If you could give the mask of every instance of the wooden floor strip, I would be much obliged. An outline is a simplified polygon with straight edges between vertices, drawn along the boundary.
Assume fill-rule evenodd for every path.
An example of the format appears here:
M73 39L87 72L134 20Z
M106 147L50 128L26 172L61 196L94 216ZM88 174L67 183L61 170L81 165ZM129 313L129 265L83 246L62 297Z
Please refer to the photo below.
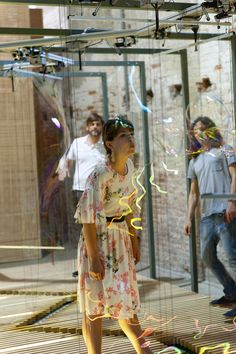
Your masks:
M185 348L194 353L199 353L201 349L203 353L226 354L230 352L236 352L236 324L233 319L226 321L223 314L228 308L209 306L209 297L194 293L165 282L143 280L139 284L142 306L139 319L143 329L153 328L152 336L147 338L151 343L155 354L170 346L177 345ZM43 319L34 325L23 328L19 327L17 331L7 331L24 322L14 320L12 324L5 325L0 334L0 353L55 354L87 354L81 333L82 316L79 312L77 301ZM131 354L135 353L132 346L119 327L117 321L104 318L103 354ZM52 308L52 298L50 298L48 309ZM12 296L6 300L10 304L14 297ZM42 302L42 310L45 311L45 302ZM40 312L40 301L36 308ZM17 351L12 350L14 346L18 347ZM58 298L53 302L58 304ZM27 348L26 344L32 346ZM55 341L50 343L51 339Z

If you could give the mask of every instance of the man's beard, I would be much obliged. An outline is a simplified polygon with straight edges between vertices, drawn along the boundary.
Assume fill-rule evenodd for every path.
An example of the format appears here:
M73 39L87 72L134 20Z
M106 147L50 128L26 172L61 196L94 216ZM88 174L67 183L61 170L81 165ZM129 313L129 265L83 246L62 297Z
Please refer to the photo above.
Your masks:
M99 136L101 135L101 132L97 130L93 130L89 132L89 135L98 137Z

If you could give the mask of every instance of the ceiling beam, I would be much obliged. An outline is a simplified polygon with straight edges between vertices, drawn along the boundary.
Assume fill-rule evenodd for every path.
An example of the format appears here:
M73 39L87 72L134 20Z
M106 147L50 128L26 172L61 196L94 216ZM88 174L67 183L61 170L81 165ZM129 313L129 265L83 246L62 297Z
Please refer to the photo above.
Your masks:
M55 36L62 37L60 36L67 37L74 35L84 33L84 29L68 29L60 28L62 29L48 28L23 28L11 27L0 27L0 35L19 36L40 36L38 37L47 36ZM166 32L166 39L170 39L191 40L193 39L193 32L186 33L180 32L179 33L175 32ZM220 33L204 33L198 32L198 39L208 39L216 36ZM148 36L139 36L140 40L141 39L151 38L151 34ZM95 34L102 29L94 29L92 32L92 28L90 33L94 33ZM105 34L105 29L104 32Z
M72 35L78 35L84 33L84 29L59 29L37 28L28 28L4 27L0 27L0 35L19 36L41 36L39 37L45 36L68 37ZM193 36L193 32L186 33L180 32L166 32L166 39L175 40L192 40L194 35ZM220 33L204 33L198 32L198 38L203 40L215 37ZM90 33L98 34L98 30L101 34L101 36L106 33L106 30L96 29L90 29ZM139 36L140 39L144 39L151 38L151 34L148 36ZM119 34L116 36L119 37ZM57 48L54 50L57 51Z
M5 35L22 36L20 35L29 36L41 36L39 37L46 36L59 36L57 37L65 36L69 36L77 34L80 34L84 32L84 29L58 29L38 28L27 28L7 27L0 27L0 35ZM98 30L94 29L94 30L89 33L97 33ZM99 29L99 31L103 31L101 30Z
M30 5L43 6L81 6L80 4L84 7L92 7L96 6L96 2L88 1L89 2L84 1L79 4L78 0L19 0L0 0L0 4ZM152 10L153 12L153 7L145 1L133 0L129 2L126 0L117 0L114 6L110 6L110 0L102 0L102 7L105 8L119 9L134 10ZM192 3L180 2L166 2L161 6L160 11L170 11L177 12L182 11L187 8L193 5Z

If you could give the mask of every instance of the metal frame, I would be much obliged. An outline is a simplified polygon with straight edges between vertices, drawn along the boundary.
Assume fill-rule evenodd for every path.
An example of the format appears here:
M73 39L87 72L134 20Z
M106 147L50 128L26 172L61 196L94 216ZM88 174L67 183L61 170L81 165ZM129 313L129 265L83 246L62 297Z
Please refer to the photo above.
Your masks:
M59 7L64 6L81 6L78 4L78 0L0 0L0 4L30 5L45 6L54 6ZM149 4L144 1L134 0L127 6L127 0L116 0L115 5L111 5L110 0L102 0L102 8L116 9L137 10L149 10L153 11L153 9L149 2ZM175 3L171 2L167 2L162 5L159 11L173 11L175 12L182 11L193 5L192 3L188 4L184 2L179 2ZM81 4L85 7L95 7L98 0L93 2L88 0Z
M232 78L233 92L234 110L234 127L236 130L236 36L232 36L234 37L231 37L231 51L232 69Z
M11 50L17 47L36 46L43 46L56 44L64 42L67 43L68 41L81 42L96 40L103 40L122 37L152 38L153 34L159 40L174 37L172 34L165 31L177 23L184 24L185 20L189 23L200 23L198 20L204 13L203 9L201 4L168 3L164 2L157 11L171 11L176 12L173 15L163 19L158 22L158 28L156 23L144 26L140 28L132 29L115 30L99 29L91 29L88 31L69 29L71 30L61 29L57 30L53 29L43 29L23 28L17 29L17 33L13 28L0 28L0 33L11 35L19 34L24 35L56 35L56 37L46 38L40 38L29 40L25 40L8 43L0 43L0 50L3 51ZM112 6L110 0L98 0L96 1L89 0L82 2L83 6L95 6L95 4L100 4L107 8L118 9L120 5L122 8L128 10L136 9L145 10L149 9L153 11L153 8L150 0L143 2L136 0L132 1L132 7L127 6L126 0L119 0ZM38 0L35 2L19 0L5 1L0 1L0 3L13 3L21 5L26 4L26 5L35 4L39 5L41 1L45 4L56 6L70 6L79 5L79 0L61 0L56 2L52 0ZM185 34L185 39L195 37L190 33ZM175 38L183 39L182 34L178 33ZM209 11L214 12L215 9L208 9ZM175 14L179 8L180 13ZM176 50L174 49L169 49L170 52ZM213 37L208 35L208 39ZM207 35L205 32L205 38ZM184 48L179 48L179 50Z
M67 37L68 41L70 36L85 34L83 29L79 29L53 28L43 28L13 27L0 27L0 35L17 36L44 36ZM195 35L191 32L187 33L179 32L167 32L165 39L178 40L193 40ZM198 32L198 40L205 40L219 36L219 33ZM91 29L87 34L98 34L102 37L108 30L104 29ZM150 38L150 35L138 35L138 38L143 39ZM122 36L122 32L116 31L117 37ZM132 49L141 50L141 48L123 48L132 51ZM133 31L131 30L126 30L123 34L130 33ZM34 43L35 39L31 39L32 43ZM22 41L24 40L19 41L19 46ZM148 50L153 50L153 48L149 48ZM223 22L220 26L224 26ZM83 43L82 38L78 38L82 41ZM103 49L101 48L94 48L97 49ZM159 40L163 40L161 37ZM49 48L52 50L55 48ZM61 48L66 48L64 47L58 47ZM214 24L217 26L217 23ZM162 23L160 20L160 24ZM228 23L224 23L227 24L228 27ZM198 24L201 25L201 23ZM43 40L43 38L40 39Z
M103 100L103 116L105 121L107 121L109 117L109 110L108 105L109 107L109 102L107 84L107 73L103 72L62 72L64 73L59 72L55 74L49 74L52 76L54 75L58 77L92 77L90 78L96 77L100 77L101 79L102 88ZM13 72L14 77L29 77L31 72L27 71L25 75L23 72ZM11 62L7 61L0 61L0 65L8 64ZM4 71L0 71L0 77L6 77L5 73ZM11 78L10 75L9 78Z
M186 120L186 111L189 106L190 101L189 90L188 62L187 51L185 48L184 50L180 51L181 69L182 81L183 103L183 114L184 136L184 141L185 151L188 147L187 136L186 131L187 133ZM191 283L191 290L198 293L198 278L197 255L197 246L196 237L195 222L193 221L191 236L189 241L190 255L190 261ZM189 196L190 186L190 181L186 178L187 197ZM188 160L185 155L185 164L186 174L187 176L188 164Z
M149 136L148 123L148 113L142 110L143 133L144 153L145 177L145 181L147 196L147 218L148 240L149 247L150 265L150 277L155 279L156 277L155 245L154 238L153 218L152 195L151 186L149 182L150 176L151 176L150 163ZM146 96L146 86L145 67L145 63L140 61L121 61L117 62L111 61L106 61L100 62L94 61L84 62L74 61L74 66L79 66L82 64L83 67L87 66L91 67L92 66L98 67L99 66L105 67L110 66L125 66L123 67L131 66L135 66L139 67L140 75L140 79L141 99L142 103L146 106L147 105ZM103 82L104 97L107 97L106 73L101 73L74 72L70 73L58 73L54 76L65 77L74 77L99 76L104 77ZM106 101L104 116L108 118L108 98L104 101ZM0 61L0 65L8 64L12 62L6 61ZM0 76L4 76L4 72L0 72ZM21 74L17 74L17 76L23 76L22 72ZM29 72L28 70L27 75L28 77Z
M103 117L105 121L107 121L109 117L109 101L108 94L107 77L107 73L103 72L67 72L63 73L57 73L56 76L63 77L101 77L102 88L103 100Z
M193 292L198 292L198 278L197 255L197 244L196 239L195 220L193 220L192 231L190 239L190 258L191 280L191 288ZM183 48L179 53L181 57L182 85L183 83L183 114L185 119L186 114L186 110L190 102L189 95L188 70L187 50ZM234 115L234 126L236 129L236 38L233 34L228 36L228 40L230 36L231 44L232 70L233 93ZM184 120L184 126L185 146L187 149L186 128L186 124ZM189 191L190 183L186 178L187 196L189 195ZM186 157L186 172L188 165L188 161ZM225 37L221 39L226 39ZM190 114L191 117L191 111Z
M153 218L152 201L151 188L149 183L150 173L150 157L149 144L147 112L142 112L143 126L143 139L145 148L144 155L145 164L147 167L145 171L145 181L147 188L147 209L149 245L150 265L150 275L152 278L156 278L156 271L155 250L153 226ZM146 105L146 91L145 68L144 62L133 61L121 62L108 61L100 62L82 62L82 66L129 66L134 65L140 67L140 76L141 98L144 105ZM171 54L178 54L181 58L181 66L183 90L183 105L184 115L189 102L188 66L187 57L187 50L182 48L181 50L177 49L171 51ZM197 256L196 255L196 239L195 230L193 229L192 237L190 239L190 253L191 275L191 283L193 291L198 292ZM234 113L235 125L236 127L236 37L232 35L230 39L231 41L232 64L233 86L234 108ZM146 50L135 48L126 48L121 49L121 53L152 54L160 51L160 49L144 49ZM99 54L114 52L114 49L104 48L88 48L87 52ZM217 36L210 34L203 34L210 39L218 40ZM187 192L189 195L189 185L187 182ZM227 40L230 38L223 38L219 36L221 40ZM80 65L80 62L75 62L75 65ZM186 38L190 35L189 34L185 34ZM108 109L105 116L108 116ZM78 76L83 76L81 72ZM57 50L56 48L52 48L52 50ZM184 144L188 144L186 140ZM186 161L186 169L187 167L187 159ZM185 134L186 132L186 126L185 128Z
M148 243L149 247L150 267L150 277L154 279L156 278L156 267L155 246L154 237L153 216L152 197L152 193L151 186L149 180L151 175L150 162L149 136L148 121L148 115L146 111L142 111L143 133L144 153L145 175L144 173L146 191L147 197L147 207L146 211L147 215ZM131 66L135 66L139 67L140 77L141 100L144 105L147 106L146 95L146 84L145 67L145 63L141 61L105 61L101 62L93 61L88 62L82 62L82 66L107 66L125 66L123 67ZM75 60L74 65L80 65L80 62L76 61Z

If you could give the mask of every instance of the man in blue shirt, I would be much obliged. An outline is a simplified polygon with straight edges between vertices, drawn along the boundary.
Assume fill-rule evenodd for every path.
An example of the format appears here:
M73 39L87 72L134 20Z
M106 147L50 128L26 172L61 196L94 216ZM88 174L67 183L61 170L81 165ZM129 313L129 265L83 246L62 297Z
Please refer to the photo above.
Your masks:
M197 204L198 206L199 195L216 193L223 194L236 193L236 157L232 149L225 150L223 146L223 139L219 131L212 120L207 117L199 117L192 123L192 135L198 145L198 150L193 153L193 157L190 162L188 172L188 178L191 179L187 218L185 228L185 234L190 236L192 225L192 221ZM228 199L202 199L201 208L200 236L201 242L201 255L205 264L212 272L223 286L225 295L218 299L212 301L211 305L222 305L236 302L236 200ZM217 244L221 241L228 258L232 273L231 275L217 256ZM225 313L225 316L232 316L236 315L236 308Z

